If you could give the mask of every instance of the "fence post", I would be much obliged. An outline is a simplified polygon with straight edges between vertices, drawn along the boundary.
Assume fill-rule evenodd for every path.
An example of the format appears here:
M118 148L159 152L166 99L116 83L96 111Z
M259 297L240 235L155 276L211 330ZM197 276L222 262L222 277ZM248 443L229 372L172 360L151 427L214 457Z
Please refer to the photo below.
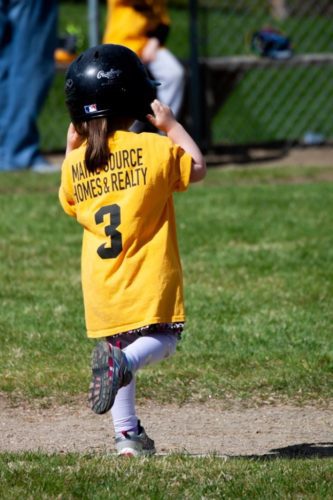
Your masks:
M99 44L99 15L98 0L88 0L88 22L89 42L89 46L91 47Z
M190 20L190 103L192 127L191 134L198 144L201 144L202 138L202 118L201 99L199 53L198 48L199 44L198 39L198 23L197 19L198 9L198 0L189 0Z

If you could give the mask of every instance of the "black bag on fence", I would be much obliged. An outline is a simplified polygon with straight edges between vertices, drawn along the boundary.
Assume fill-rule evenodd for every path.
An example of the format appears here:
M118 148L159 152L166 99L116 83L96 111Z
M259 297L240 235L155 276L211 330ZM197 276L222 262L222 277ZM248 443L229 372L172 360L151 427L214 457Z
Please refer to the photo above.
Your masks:
M286 59L292 57L292 49L290 39L278 31L270 28L266 28L256 32L252 35L251 46L252 50L257 54L263 57L266 57L274 59Z

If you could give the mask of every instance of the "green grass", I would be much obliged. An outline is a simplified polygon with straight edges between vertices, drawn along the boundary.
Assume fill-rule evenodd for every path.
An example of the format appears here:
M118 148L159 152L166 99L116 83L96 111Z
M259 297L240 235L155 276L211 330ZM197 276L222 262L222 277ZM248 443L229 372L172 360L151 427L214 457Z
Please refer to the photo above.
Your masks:
M267 398L291 402L319 404L332 400L333 351L332 340L332 252L333 183L321 180L332 176L332 169L325 167L210 169L203 184L191 187L188 193L176 196L179 237L185 276L188 317L188 326L179 350L171 360L143 370L138 381L138 399L149 398L157 402L203 401L213 398L227 402L232 398L249 405ZM0 175L0 270L2 314L0 320L0 391L16 401L17 412L23 399L39 404L56 404L86 392L89 376L89 361L92 344L85 336L80 284L80 258L81 228L61 211L57 201L58 175L45 176L24 172ZM197 457L178 454L150 459L128 460L100 454L0 453L0 498L83 499L127 498L152 499L227 499L231 498L332 499L333 461L328 455L307 457L279 454L262 457L236 457L226 461L219 456Z
M199 458L174 455L166 458L120 460L113 457L93 455L50 455L25 453L20 455L8 454L0 454L0 497L8 500L21 498L106 499L132 498L145 499L229 499L278 498L282 499L307 498L324 500L331 498L331 490L333 475L331 460L310 459L306 460L252 460L238 459L226 461L216 457Z
M146 369L139 373L138 397L164 402L204 401L211 398L226 400L237 398L247 401L272 397L278 400L323 401L332 397L333 361L333 237L332 233L333 183L314 181L328 175L328 169L318 167L303 169L290 167L278 169L211 169L203 184L191 187L188 193L176 196L180 247L183 261L188 322L179 350L172 360ZM89 378L89 359L93 343L86 338L80 284L81 227L63 213L57 201L58 175L38 176L29 173L1 174L0 270L2 313L0 320L1 349L0 354L0 390L16 398L44 398L49 395L59 401L85 392Z

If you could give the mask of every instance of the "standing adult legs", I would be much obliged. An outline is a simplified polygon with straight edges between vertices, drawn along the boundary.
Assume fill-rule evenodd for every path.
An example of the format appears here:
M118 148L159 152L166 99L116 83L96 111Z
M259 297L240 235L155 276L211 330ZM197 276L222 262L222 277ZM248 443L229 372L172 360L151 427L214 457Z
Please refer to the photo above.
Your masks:
M4 54L4 59L2 63L5 68L6 84L6 101L1 103L3 107L1 123L2 137L2 148L3 154L0 166L1 170L22 169L44 163L45 161L40 154L39 145L39 135L37 127L37 118L49 90L54 72L54 52L56 44L57 14L57 0L12 0L6 3L6 27L5 46L0 48L0 53Z
M0 111L0 170L4 169L5 144L6 130L9 126L5 121L5 114L9 96L8 95L8 87L9 59L9 44L11 35L10 30L10 24L8 18L8 4L7 0L0 0Z

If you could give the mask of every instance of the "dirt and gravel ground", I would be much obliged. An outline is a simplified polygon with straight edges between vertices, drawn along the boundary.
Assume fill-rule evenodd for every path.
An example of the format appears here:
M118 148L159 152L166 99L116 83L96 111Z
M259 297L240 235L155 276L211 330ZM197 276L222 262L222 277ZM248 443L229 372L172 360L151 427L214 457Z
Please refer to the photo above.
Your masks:
M333 455L333 404L320 408L308 405L303 407L277 404L248 408L235 403L225 409L222 403L213 401L208 404L188 404L183 406L148 404L138 406L138 413L149 434L155 439L158 453L163 454L178 452L183 452L193 455L204 455L214 452L219 455L232 457L271 456L289 457L302 455L328 457ZM13 407L5 396L0 396L0 452L7 451L19 452L31 450L51 453L58 452L110 453L114 452L112 427L110 415L96 416L87 406L83 399L69 406L54 406L44 409L23 404Z
M278 149L251 148L245 151L239 152L234 151L233 153L227 152L223 152L216 154L212 153L207 156L208 164L216 166L231 167L235 166L248 168L251 167L274 167L294 165L297 166L333 166L333 145L326 145L320 147L300 146L289 148L285 148L284 150Z
M264 457L279 457L310 456L333 457L333 401L326 402L325 406L316 404L301 407L293 404L266 404L261 406L243 407L238 402L228 403L227 410L222 403L212 401L208 404L190 404L182 406L168 405L160 406L151 402L138 407L138 413L149 434L155 439L158 453L186 452L192 455L208 454L214 452L221 456ZM112 426L109 415L97 416L92 413L83 399L67 406L52 405L45 409L24 403L13 406L5 396L0 394L0 452L7 451L17 452L31 450L48 452L93 452L102 453L114 451ZM323 148L297 148L283 154L277 154L267 151L256 151L251 153L251 162L245 166L272 166L291 165L332 166L333 173L333 146ZM232 166L243 162L226 156L210 157L211 164L224 166ZM60 166L63 156L50 156L50 160ZM333 176L326 180L333 180Z

